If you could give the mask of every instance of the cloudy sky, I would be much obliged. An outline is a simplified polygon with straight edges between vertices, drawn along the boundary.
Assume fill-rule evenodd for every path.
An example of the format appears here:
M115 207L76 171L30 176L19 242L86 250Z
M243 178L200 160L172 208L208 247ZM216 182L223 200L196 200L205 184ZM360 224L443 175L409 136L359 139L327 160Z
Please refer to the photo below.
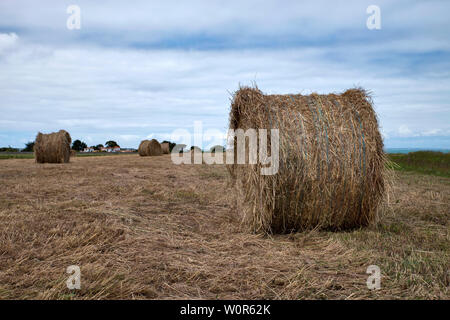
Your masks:
M361 86L372 91L386 147L450 148L450 1L279 1L230 0L226 1L90 1L80 0L38 1L0 0L0 145L22 147L25 142L33 140L37 131L50 132L63 128L69 131L74 139L82 139L90 146L114 139L123 147L137 147L140 140L149 137L166 140L175 129L183 128L192 131L194 121L202 121L204 129L226 131L231 93L241 85L250 85L255 82L265 93L281 93L340 92L350 87ZM377 5L381 11L381 30L369 30L366 25L369 15L366 10L369 5ZM81 29L67 29L68 5L78 5L81 10Z

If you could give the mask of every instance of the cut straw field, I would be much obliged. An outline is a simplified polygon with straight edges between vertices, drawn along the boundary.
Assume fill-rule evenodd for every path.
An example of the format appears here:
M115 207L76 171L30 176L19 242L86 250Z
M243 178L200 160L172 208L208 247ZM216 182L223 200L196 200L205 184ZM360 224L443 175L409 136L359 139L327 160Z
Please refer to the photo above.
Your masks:
M172 299L176 298L287 299L360 299L364 298L425 299L448 299L450 276L450 179L443 177L422 175L410 172L398 172L388 208L377 225L345 232L313 231L271 236L251 234L240 223L224 166L192 165L173 165L168 155L156 157L141 157L135 155L72 158L69 164L36 164L33 159L11 159L0 162L0 299ZM77 264L81 269L81 290L68 290L66 267ZM381 289L375 291L367 289L368 265L378 265L381 270Z

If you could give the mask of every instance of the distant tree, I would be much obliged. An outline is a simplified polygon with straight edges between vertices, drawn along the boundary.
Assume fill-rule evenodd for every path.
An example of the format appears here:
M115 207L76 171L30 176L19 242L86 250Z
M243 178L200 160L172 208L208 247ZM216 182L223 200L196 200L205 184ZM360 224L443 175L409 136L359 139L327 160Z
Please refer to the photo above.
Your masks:
M95 146L90 147L93 148L95 150L101 150L101 148L105 147L101 144L99 144Z
M13 148L10 146L6 147L4 147L0 148L0 152L17 152L20 151L16 148Z
M35 142L33 141L31 142L29 142L25 144L25 148L21 151L24 152L33 152L33 150Z
M171 153L173 149L175 146L177 144L172 142L165 140L161 143L169 143L169 150Z
M83 142L80 140L75 140L72 145L72 149L79 152L85 149L86 147L87 149L87 144Z
M106 147L113 148L117 146L118 146L117 142L111 140L109 141L108 141L105 143Z

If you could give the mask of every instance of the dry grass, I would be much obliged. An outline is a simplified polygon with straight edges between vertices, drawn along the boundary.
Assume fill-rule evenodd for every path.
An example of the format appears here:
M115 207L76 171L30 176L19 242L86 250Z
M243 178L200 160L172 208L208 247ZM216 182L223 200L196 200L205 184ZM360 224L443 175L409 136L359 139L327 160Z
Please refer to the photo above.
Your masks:
M168 155L160 157L140 157L136 155L73 158L70 164L37 164L32 160L2 160L0 170L0 220L0 299L155 299L196 298L265 299L333 299L396 298L448 299L450 248L449 242L450 183L448 178L399 173L391 200L393 208L377 226L346 232L311 231L286 235L264 236L250 234L244 230L229 198L229 187L224 166L191 165L173 165ZM66 287L66 267L73 264L81 266L82 290L69 291ZM366 267L372 264L380 266L382 272L381 291L372 291L366 288Z

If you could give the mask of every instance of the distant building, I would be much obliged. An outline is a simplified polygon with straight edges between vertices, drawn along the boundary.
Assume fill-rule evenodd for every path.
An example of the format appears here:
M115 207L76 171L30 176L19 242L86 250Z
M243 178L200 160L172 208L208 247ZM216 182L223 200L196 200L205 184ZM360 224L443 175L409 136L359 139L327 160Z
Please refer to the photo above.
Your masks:
M130 153L137 152L137 150L132 148L121 148L120 151L122 153Z
M117 146L113 147L100 147L100 149L99 150L95 150L94 147L88 147L83 149L82 152L88 153L93 152L107 152L111 153L126 152L133 152L137 151L135 149L127 148L121 149L120 146Z
M104 147L100 148L100 151L103 152L120 152L121 149L120 146L117 146L113 147Z

